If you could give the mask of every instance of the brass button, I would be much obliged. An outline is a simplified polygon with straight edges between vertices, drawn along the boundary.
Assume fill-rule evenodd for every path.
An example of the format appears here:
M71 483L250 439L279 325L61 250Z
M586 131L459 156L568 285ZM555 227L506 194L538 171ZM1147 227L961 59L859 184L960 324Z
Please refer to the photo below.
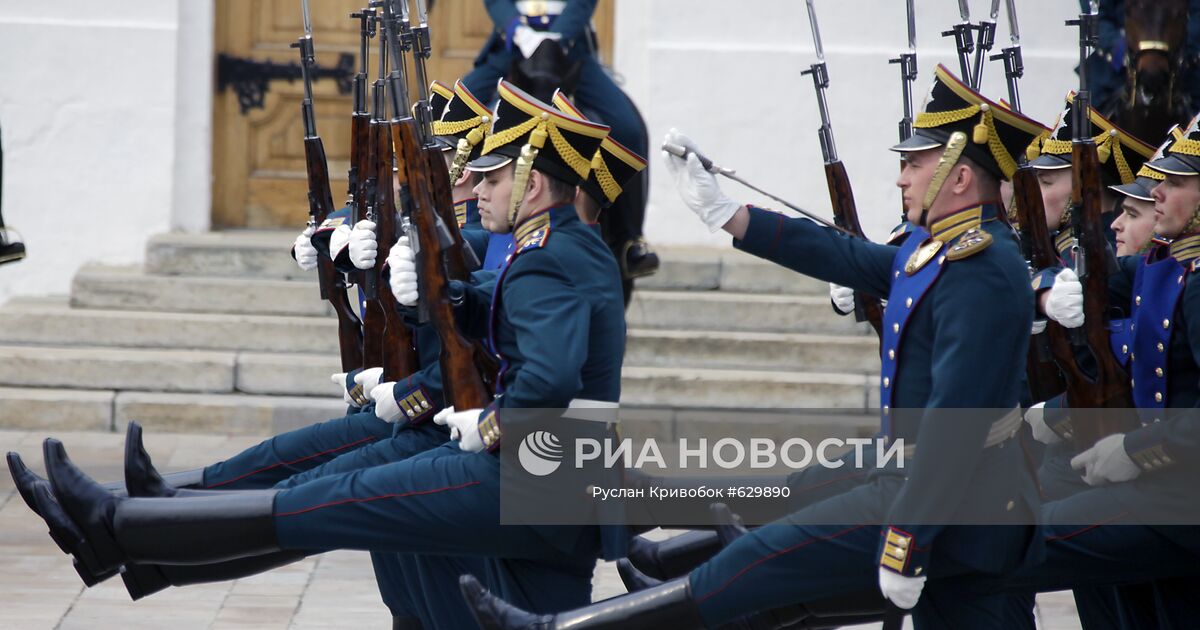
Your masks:
M1141 301L1141 300L1140 296L1136 296L1135 299L1135 305L1140 305Z
M1015 501L1011 500L1007 502L1006 507L1006 511L1012 511L1015 507Z
M1160 341L1157 345L1157 349L1160 353L1165 351L1165 347L1163 343Z
M1122 354L1127 354L1129 353L1128 346L1127 344L1123 344L1122 347Z
M889 407L886 405L884 405L882 409L884 415L888 415L889 413Z
M1155 395L1155 401L1159 403L1163 402L1163 396L1161 392L1156 392Z
M899 271L895 271L894 276L895 278L899 278L900 274L900 272Z
M1164 376L1164 372L1162 368L1158 366L1155 370L1156 375L1161 378Z
M893 326L893 331L894 333L898 333L900 329L899 323L894 323Z
M1164 329L1168 329L1170 324L1169 319L1164 319L1162 324Z
M894 349L889 349L888 352L888 358L892 360L896 359L895 358L895 354Z
M913 302L913 300L910 296L909 298L906 298L905 305L906 307L910 308Z
M890 383L890 379L887 376L883 377L883 387L885 388L889 387Z

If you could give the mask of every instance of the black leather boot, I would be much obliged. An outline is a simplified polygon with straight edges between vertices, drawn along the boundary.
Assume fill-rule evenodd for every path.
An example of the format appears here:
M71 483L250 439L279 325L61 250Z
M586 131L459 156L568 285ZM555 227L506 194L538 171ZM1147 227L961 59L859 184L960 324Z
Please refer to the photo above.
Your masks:
M659 630L669 628L680 630L705 628L691 594L687 579L676 580L639 592L616 597L573 610L550 615L536 615L513 606L489 593L474 576L465 575L460 578L460 588L477 621L484 630L617 630Z
M686 574L722 550L720 539L714 531L690 531L662 541L651 541L641 536L631 538L627 558L631 565L647 576L661 580L672 579Z
M85 550L92 554L101 568L113 568L129 562L168 564L208 564L280 551L275 534L273 512L274 491L236 492L214 493L210 496L178 498L116 498L72 464L60 442L48 438L44 444L46 466L56 497L83 533Z
M19 236L14 236L10 234L10 230L0 227L0 264L18 261L26 257L26 248Z
M638 238L625 243L620 261L624 278L631 279L652 275L659 269L660 263L658 256L652 251L644 238Z
M125 463L124 467L125 487L129 497L163 497L188 496L192 494L181 490L188 487L198 487L203 485L203 468L169 474L165 477L156 470L143 443L143 428L136 422L131 421L128 425L125 446Z
M49 483L43 480L39 480L20 492L24 498L28 495L34 511L39 514L46 523L51 537L63 552L72 555L73 568L88 588L110 578L117 573L116 569L101 569L91 556L76 554L75 550L81 548L85 542L83 534L53 497Z
M639 571L630 563L628 559L623 558L617 560L616 567L619 575L628 592L632 593L648 589L662 584L663 581L650 577Z
M286 550L255 556L251 556L223 562L198 565L162 565L133 563L125 565L121 577L132 600L136 601L172 586L177 587L189 585L233 580L265 572L303 559L308 554L298 551Z

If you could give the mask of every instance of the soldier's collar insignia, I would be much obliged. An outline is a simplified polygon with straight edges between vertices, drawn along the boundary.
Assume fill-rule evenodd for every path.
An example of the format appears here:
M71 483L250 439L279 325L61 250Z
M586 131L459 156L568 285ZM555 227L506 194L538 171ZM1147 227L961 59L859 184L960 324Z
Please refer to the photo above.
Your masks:
M916 273L938 254L943 246L944 242L935 238L929 238L916 249L905 263L905 273L911 276Z
M550 232L551 220L551 214L548 208L528 218L514 229L515 251L519 252L543 246Z
M1195 260L1200 258L1200 234L1189 234L1173 241L1169 247L1169 255L1182 265L1187 266Z

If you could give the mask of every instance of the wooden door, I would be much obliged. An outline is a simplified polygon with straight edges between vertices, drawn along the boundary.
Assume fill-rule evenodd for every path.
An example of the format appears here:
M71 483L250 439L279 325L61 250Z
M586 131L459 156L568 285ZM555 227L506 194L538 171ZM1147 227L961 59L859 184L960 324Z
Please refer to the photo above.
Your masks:
M263 107L241 112L236 94L231 88L214 95L213 144L213 224L215 228L299 228L307 221L308 210L300 100L304 97L302 81L272 80L263 100ZM288 63L299 60L297 51L290 47L303 32L299 0L216 0L216 53L257 60ZM473 61L492 30L492 24L480 0L437 0L430 16L433 53L427 68L429 77L449 83L470 71ZM345 200L350 136L351 95L339 93L335 82L326 78L313 83L314 106L317 129L325 144L335 205ZM343 52L358 56L359 24L348 16L365 4L364 0L315 0L310 2L317 64L333 68ZM613 0L600 0L594 17L604 59L611 59ZM372 75L376 70L378 53L373 51L370 61Z

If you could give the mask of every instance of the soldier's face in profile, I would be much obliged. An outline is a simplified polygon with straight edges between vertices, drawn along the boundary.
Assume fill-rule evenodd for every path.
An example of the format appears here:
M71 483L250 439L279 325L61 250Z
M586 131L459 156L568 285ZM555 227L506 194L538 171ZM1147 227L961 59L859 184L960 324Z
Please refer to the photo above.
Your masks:
M1072 168L1062 168L1060 169L1038 169L1037 175L1045 212L1047 227L1053 231L1059 228L1064 214L1069 204L1072 191Z
M512 227L508 225L507 216L513 181L514 165L510 164L484 173L481 181L473 189L478 198L478 207L481 223L486 230L497 233L505 233Z
M1167 238L1179 237L1200 207L1200 176L1172 175L1168 174L1162 183L1155 187L1152 193L1155 201L1156 226L1155 231L1160 235Z
M923 201L939 161L942 149L939 147L922 151L908 152L904 154L904 164L896 184L901 190L907 220L914 223L919 222Z
M1126 197L1121 205L1121 211L1111 224L1116 237L1117 251L1118 256L1136 255L1149 244L1154 232L1156 222L1154 208L1154 202Z

